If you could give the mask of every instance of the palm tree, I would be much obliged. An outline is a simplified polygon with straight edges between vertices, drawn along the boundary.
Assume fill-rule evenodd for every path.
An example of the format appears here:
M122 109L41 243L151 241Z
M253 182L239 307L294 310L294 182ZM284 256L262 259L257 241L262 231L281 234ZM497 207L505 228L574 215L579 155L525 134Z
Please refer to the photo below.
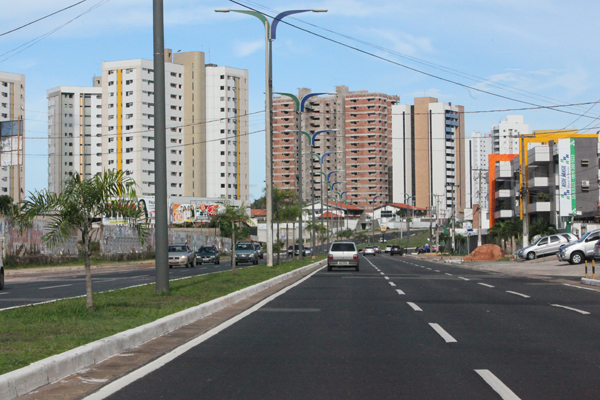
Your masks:
M84 179L78 174L72 175L64 184L61 194L45 191L30 193L30 197L21 203L15 219L21 231L30 226L36 216L48 216L51 221L42 239L48 245L55 246L65 241L79 232L82 238L81 249L84 259L86 278L86 300L87 308L93 311L93 296L91 274L91 239L98 229L92 224L106 216L119 215L137 230L140 243L144 244L149 232L148 225L143 218L143 211L138 207L135 188L136 182L119 170L109 170L90 179Z
M238 208L226 200L223 204L223 210L213 217L212 222L216 224L218 223L221 228L221 235L225 237L232 237L232 274L235 275L237 273L235 263L235 237L248 237L250 232L248 226L243 226L240 224L249 222L250 216L246 213L247 207L243 202Z
M546 236L557 233L557 231L553 224L549 224L546 220L540 218L531 223L529 229L529 234L531 238L537 235Z

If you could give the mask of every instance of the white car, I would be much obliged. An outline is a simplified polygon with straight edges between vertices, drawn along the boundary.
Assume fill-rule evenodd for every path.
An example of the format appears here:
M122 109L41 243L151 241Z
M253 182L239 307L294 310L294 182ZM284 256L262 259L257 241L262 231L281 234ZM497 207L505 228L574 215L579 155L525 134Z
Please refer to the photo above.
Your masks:
M332 271L332 267L353 267L357 271L359 271L359 264L358 251L354 242L335 242L331 244L328 254L327 267L327 271Z
M374 247L372 246L368 246L363 249L363 256L372 255L372 256L376 256L376 251Z
M392 246L393 245L387 245L385 248L385 253L390 253Z

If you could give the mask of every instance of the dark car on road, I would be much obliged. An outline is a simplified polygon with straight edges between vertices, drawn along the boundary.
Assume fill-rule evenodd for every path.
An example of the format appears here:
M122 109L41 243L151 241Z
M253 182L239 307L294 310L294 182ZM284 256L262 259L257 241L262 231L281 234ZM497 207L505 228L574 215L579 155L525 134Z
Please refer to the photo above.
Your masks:
M196 255L196 265L200 265L203 263L212 263L216 265L220 265L220 255L218 251L215 246L202 246L198 251Z
M259 262L258 254L255 249L254 244L251 242L236 243L235 250L235 264L237 265L240 263L251 263L256 266Z
M0 290L3 290L4 286L4 269L3 267L1 257L0 260Z
M397 254L402 256L404 253L404 248L398 245L393 245L390 250L390 256Z

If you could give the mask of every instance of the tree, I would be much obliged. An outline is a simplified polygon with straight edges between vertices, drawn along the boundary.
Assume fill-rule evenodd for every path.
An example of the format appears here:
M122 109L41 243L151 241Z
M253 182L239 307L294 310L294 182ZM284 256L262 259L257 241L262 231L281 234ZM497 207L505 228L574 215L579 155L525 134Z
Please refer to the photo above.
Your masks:
M232 269L232 274L236 276L235 255L235 238L247 238L250 233L248 226L241 224L249 222L250 217L246 211L246 207L243 202L239 207L232 205L229 201L225 201L221 212L214 216L211 222L220 226L221 234L222 237L232 237L231 255Z
M403 218L406 216L406 209L399 209L395 214L400 217Z
M266 209L266 198L264 194L263 196L259 198L254 200L251 204L250 208L253 209Z
M336 236L343 239L347 239L353 236L354 231L351 229L346 229L336 232Z
M12 216L16 213L17 207L13 202L13 199L8 195L0 195L0 213L8 216Z
M530 237L534 237L538 235L542 236L546 236L557 233L557 231L553 224L549 224L546 220L540 218L531 223L529 229L529 233Z
M82 239L80 248L84 258L86 278L86 300L87 308L93 311L93 297L90 262L91 258L91 240L96 230L92 224L99 221L105 216L120 216L136 229L140 242L144 244L149 232L148 225L143 218L143 211L138 207L135 189L136 185L135 181L119 170L110 170L86 180L76 173L65 182L62 193L58 194L45 190L38 192L30 193L30 197L22 202L15 218L21 232L30 225L36 216L47 216L51 221L47 227L47 231L42 238L45 243L52 246L62 243L79 232Z

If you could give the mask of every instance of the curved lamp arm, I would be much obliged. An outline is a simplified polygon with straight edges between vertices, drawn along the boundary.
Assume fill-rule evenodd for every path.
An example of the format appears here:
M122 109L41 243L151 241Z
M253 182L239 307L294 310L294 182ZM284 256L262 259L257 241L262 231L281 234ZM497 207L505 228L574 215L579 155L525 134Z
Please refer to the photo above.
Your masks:
M315 144L315 140L318 135L322 133L334 131L339 131L339 129L329 129L325 130L321 130L316 132L312 135L312 140L311 145L314 146Z
M343 151L337 151L333 152L329 152L324 154L321 158L321 163L322 165L326 156L332 154L345 152Z
M294 101L295 105L295 109L298 114L300 111L300 102L299 98L295 95L291 93L281 92L273 92L273 94L276 94L289 97Z
M304 112L305 110L305 103L309 98L321 95L325 95L330 93L311 93L306 95L302 98L300 105L300 112Z

